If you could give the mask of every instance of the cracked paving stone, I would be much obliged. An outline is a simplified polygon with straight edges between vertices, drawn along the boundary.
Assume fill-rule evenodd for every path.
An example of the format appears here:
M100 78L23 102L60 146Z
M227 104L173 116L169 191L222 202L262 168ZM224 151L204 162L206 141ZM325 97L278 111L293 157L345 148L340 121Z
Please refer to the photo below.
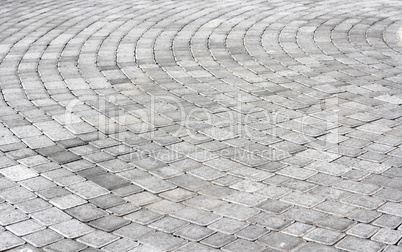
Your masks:
M262 226L272 230L279 231L283 229L287 226L294 222L292 221L294 220L288 219L282 216L278 216L266 213L263 212L255 216L248 220L248 222Z
M205 227L193 224L191 224L173 233L175 235L194 242L199 241L215 233L216 232L212 230Z
M220 248L233 241L236 239L235 236L218 232L204 239L199 243L201 243L214 248Z
M77 220L70 220L65 222L60 223L50 226L50 228L67 238L76 238L91 232L95 230L85 224L80 222Z
M97 248L98 248L102 247L119 239L119 237L112 234L101 231L96 231L89 234L83 236L77 239L77 241L85 244L92 247Z
M189 207L186 207L170 215L176 218L196 224L201 225L208 225L220 219L221 218L219 215L206 211Z
M170 251L183 245L187 242L183 239L172 236L174 235L164 233L162 232L156 231L156 232L148 234L142 236L138 239L141 243L146 244L150 246L155 247L164 251Z

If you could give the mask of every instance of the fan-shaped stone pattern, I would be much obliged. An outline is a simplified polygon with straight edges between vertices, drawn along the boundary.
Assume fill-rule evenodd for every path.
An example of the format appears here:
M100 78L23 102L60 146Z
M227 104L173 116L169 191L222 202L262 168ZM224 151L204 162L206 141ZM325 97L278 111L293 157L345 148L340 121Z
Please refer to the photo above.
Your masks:
M401 170L402 162L401 141L402 4L398 1L247 1L134 1L66 2L44 1L2 1L0 13L0 225L0 249L76 251L88 248L109 251L186 251L193 249L235 251L291 250L296 251L399 251L401 247Z

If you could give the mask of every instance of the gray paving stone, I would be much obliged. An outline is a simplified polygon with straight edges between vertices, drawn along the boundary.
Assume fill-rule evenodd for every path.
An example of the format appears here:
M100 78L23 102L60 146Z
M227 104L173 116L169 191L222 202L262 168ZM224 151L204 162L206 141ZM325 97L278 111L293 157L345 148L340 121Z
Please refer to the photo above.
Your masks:
M155 232L155 230L145 226L139 224L133 223L130 224L125 226L113 232L114 234L131 239L132 240L138 240L138 238L149 233L154 232Z
M352 214L358 210L359 210L359 208L344 204L334 201L326 201L315 207L315 209L331 214L332 214L344 217Z
M131 241L131 240L126 238L122 238L103 247L102 246L102 250L109 252L114 252L121 251L125 252L130 250L138 246L140 244L137 242Z
M344 232L345 231L349 228L355 224L355 222L351 220L346 219L333 216L330 216L323 220L322 220L317 223L317 226L332 229L340 232Z
M7 250L18 246L24 244L24 241L16 236L9 232L1 232L0 235L0 249L3 250Z
M212 248L198 243L190 242L192 243L187 243L187 244L173 251L177 252L194 251L203 251L207 252L220 251Z
M326 245L332 245L345 236L344 234L334 231L326 229L318 228L317 228L312 231L303 237L307 240L319 243Z
M56 242L64 238L63 237L63 236L52 230L47 228L27 235L23 237L24 240L36 247L43 247Z
M96 231L89 234L83 236L77 239L77 241L85 244L95 248L99 248L102 247L119 239L119 237L112 234L100 231Z
M402 218L398 216L383 214L382 216L377 219L371 224L382 227L391 228L393 229L400 225L402 222Z
M90 202L100 208L105 209L106 209L124 204L126 201L117 196L113 194L107 194L89 200Z
M169 216L166 217L150 224L149 227L153 228L160 231L167 233L172 233L179 229L180 229L188 225L189 223L184 221L173 218Z
M272 230L279 231L283 229L287 226L291 224L293 220L285 218L282 216L278 216L266 213L261 213L251 218L248 222L262 226Z
M303 244L304 242L302 239L291 236L277 232L272 232L264 236L257 240L271 247L281 250L289 251L294 249Z
M336 248L319 244L311 242L309 242L307 243L294 251L301 252L317 251L330 252L337 252L341 251L337 249Z
M313 207L324 201L324 199L323 198L310 195L303 194L298 192L294 192L294 193L289 194L284 197L280 198L282 199L280 200L288 203L297 205L310 208L311 207Z
M90 222L89 225L99 230L101 230L107 232L111 232L124 226L130 224L130 221L126 219L112 215L108 215L106 216L105 216Z
M170 251L183 245L187 242L183 239L175 237L172 235L157 231L158 232L148 234L140 237L139 240L142 243L147 244L153 247L155 247L164 251Z
M34 220L30 219L25 221L24 221L13 224L6 227L6 229L18 236L22 236L45 229L45 227Z
M382 206L379 210L381 212L397 216L402 217L402 204L398 203L388 202Z
M70 239L65 239L58 241L45 247L44 248L45 251L66 251L70 252L81 251L87 247L87 246L83 244Z
M83 223L73 219L74 220L69 220L65 222L60 223L50 226L50 228L67 238L76 238L80 236L84 235L93 231L93 228L90 227Z
M84 205L77 206L64 211L73 217L81 221L86 222L103 217L104 216L108 214L104 211L91 204L82 204Z
M363 239L351 236L346 236L345 238L338 243L335 247L343 250L350 251L381 251L385 246L383 244L365 239Z
M176 218L196 224L201 225L208 225L220 219L221 218L219 215L209 212L202 210L189 207L186 207L172 214L171 215Z
M174 236L175 235L194 242L199 241L209 236L215 232L215 231L212 230L205 227L193 224L191 224L181 229L174 232Z
M295 222L286 228L281 232L298 237L302 237L303 236L313 229L314 229L314 226L308 224L297 222Z
M71 219L71 216L70 216L57 208L53 207L48 209L47 209L33 213L31 214L32 218L36 220L43 225L48 226L55 224L56 224L67 221Z
M225 233L222 233L218 232L202 240L200 243L204 244L213 248L220 248L233 241L236 239L233 235L223 234Z
M225 205L221 207L214 211L216 214L231 218L242 221L244 221L254 216L260 212L260 211L253 208L249 208L241 205L235 204L228 204L230 205Z
M237 239L237 240L229 244L222 248L223 251L229 251L238 252L247 250L248 251L260 251L264 250L265 247L257 243L248 241L247 240Z
M163 218L163 215L150 211L146 209L142 209L140 210L125 216L126 219L145 225L151 223L160 219Z

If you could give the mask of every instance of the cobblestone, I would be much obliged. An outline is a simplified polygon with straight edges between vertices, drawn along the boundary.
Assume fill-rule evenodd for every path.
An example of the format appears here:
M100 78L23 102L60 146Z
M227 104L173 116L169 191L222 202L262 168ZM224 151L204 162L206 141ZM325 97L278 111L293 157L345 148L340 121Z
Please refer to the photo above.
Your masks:
M33 1L1 1L0 35L0 251L278 251L401 251L402 213L401 82L401 2L389 0L269 1L134 1L93 3L80 0L70 2L42 0Z

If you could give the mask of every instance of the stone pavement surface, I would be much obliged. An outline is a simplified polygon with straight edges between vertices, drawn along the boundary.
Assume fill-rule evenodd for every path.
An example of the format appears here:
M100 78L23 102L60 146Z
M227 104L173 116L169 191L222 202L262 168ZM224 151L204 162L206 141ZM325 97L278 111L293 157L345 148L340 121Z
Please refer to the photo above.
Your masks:
M106 251L226 251L230 252L279 251L380 251L393 252L402 251L402 4L400 0L347 0L203 1L161 1L139 0L118 1L0 0L0 251Z

